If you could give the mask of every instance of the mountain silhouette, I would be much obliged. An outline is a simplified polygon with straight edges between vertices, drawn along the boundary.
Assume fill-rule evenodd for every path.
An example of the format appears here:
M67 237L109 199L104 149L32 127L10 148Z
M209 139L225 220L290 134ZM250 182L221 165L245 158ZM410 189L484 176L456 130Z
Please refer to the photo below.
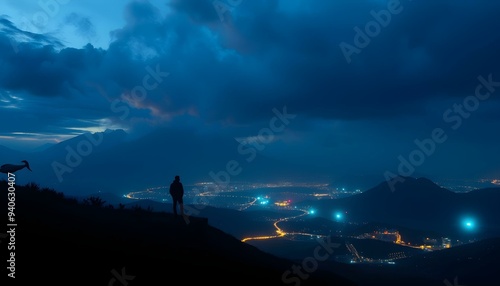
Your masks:
M468 193L456 193L439 186L427 178L403 178L403 182L396 184L393 191L387 182L383 182L376 186L360 194L353 195L347 198L301 202L302 205L317 208L318 215L331 219L336 211L348 212L349 220L360 222L375 222L393 224L405 227L438 232L448 236L468 237L470 235L464 232L461 226L461 218L471 215L478 221L478 228L475 234L477 239L491 237L500 235L500 228L497 219L500 215L500 210L495 202L500 201L500 188L493 188L476 190Z
M172 128L162 128L138 138L132 138L122 129L93 133L84 133L37 152L12 152L7 148L0 148L0 158L6 161L18 161L26 158L37 172L30 175L29 179L21 176L20 181L25 184L34 181L70 195L87 195L101 191L121 194L151 186L163 185L170 182L170 174L183 174L184 181L188 183L201 182L213 182L221 185L238 181L267 182L271 180L284 180L302 178L314 175L314 172L306 173L297 162L285 162L271 157L249 145L241 149L240 143L232 137L221 134L207 134ZM241 170L238 174L224 177L229 162L237 162ZM178 150L189 150L184 153Z

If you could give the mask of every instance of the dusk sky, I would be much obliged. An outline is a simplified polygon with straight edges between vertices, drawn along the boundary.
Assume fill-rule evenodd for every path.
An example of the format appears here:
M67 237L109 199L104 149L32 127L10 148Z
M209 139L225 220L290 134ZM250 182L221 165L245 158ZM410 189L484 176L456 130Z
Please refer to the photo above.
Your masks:
M500 1L348 0L153 0L148 1L56 0L3 0L0 17L0 145L24 152L47 143L57 143L86 132L123 129L133 138L139 138L159 128L184 130L198 134L217 135L237 145L242 140L266 139L266 148L260 152L269 157L303 164L303 169L318 168L330 173L367 173L379 175L382 182L386 170L396 174L402 157L415 166L415 173L442 179L500 179L500 32Z

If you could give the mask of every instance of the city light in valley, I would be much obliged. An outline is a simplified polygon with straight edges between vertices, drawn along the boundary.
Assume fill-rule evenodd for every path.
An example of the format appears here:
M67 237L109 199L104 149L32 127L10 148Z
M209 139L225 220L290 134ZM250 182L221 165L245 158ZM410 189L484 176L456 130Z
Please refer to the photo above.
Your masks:
M286 222L303 222L311 218L323 218L320 210L312 206L301 206L300 201L314 201L335 198L339 196L349 196L361 193L359 189L354 189L350 191L344 187L340 188L335 188L320 184L312 184L300 185L300 187L309 187L316 191L304 192L293 190L293 186L288 183L282 184L240 184L220 189L216 184L201 183L193 186L186 186L192 190L185 193L188 201L199 202L216 207L223 207L242 211L249 210L265 210L275 212L278 217L271 219L274 232L267 235L246 236L240 240L244 242L285 238L289 240L301 240L307 238L314 238L325 237L333 233L316 231L308 227L298 228L286 224L286 228L282 225ZM433 238L428 237L419 242L408 242L404 240L400 232L396 229L386 230L382 229L351 237L358 239L370 239L383 241L414 249L429 251L440 250L463 244L458 240L453 240L447 237ZM131 192L122 196L134 200L150 199L168 203L170 199L166 187L155 187L142 191ZM352 225L358 223L350 221L347 210L331 210L330 221L343 225ZM471 216L463 216L460 221L461 229L472 233L477 227L477 221ZM354 245L350 244L349 250L356 258L357 263L364 262L374 263L375 260L359 255ZM407 257L404 253L400 255L394 255L394 259ZM380 263L394 263L393 259ZM344 236L341 231L336 235Z

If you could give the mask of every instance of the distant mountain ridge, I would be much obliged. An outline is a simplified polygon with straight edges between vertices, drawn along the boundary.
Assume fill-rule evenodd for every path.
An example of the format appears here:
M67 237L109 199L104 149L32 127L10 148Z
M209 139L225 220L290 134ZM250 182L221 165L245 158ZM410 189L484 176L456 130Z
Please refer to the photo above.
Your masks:
M435 196L442 197L451 196L454 192L438 185L429 179L425 178L399 177L399 180L391 183L385 181L370 189L360 194L359 196L367 199L375 197L379 198L381 197L394 198L394 196L410 198L410 197L415 198L431 196ZM394 190L391 186L395 186Z
M47 186L70 192L73 186L74 190L73 194L92 192L96 192L101 190L97 181L105 176L104 166L100 166L101 170L92 165L93 160L126 141L127 135L124 130L105 130L107 131L92 133L88 132L38 151L27 153L20 153L16 156L21 157L29 162L32 168L33 172L27 173L26 172L20 173L18 178L20 183L36 182ZM86 166L97 171L96 173L90 172L86 174L78 172L81 168L82 172Z
M381 222L394 224L412 228L427 229L431 231L437 231L448 235L465 236L476 235L483 238L500 235L500 224L496 218L500 217L500 208L497 207L500 200L500 188L491 188L487 190L478 190L467 193L455 193L437 185L427 178L403 178L403 182L396 184L393 192L388 183L384 182L360 194L345 198L334 200L307 201L302 203L318 209L318 215L332 219L334 211L348 211L349 220L364 222ZM473 217L477 222L477 227L475 231L469 233L463 229L462 222L463 218L468 216Z
M184 181L196 182L209 181L223 185L235 180L256 179L269 180L279 178L292 178L299 174L305 175L300 167L291 163L286 163L267 157L248 146L241 150L236 140L231 137L226 137L216 134L200 134L185 130L163 128L139 138L130 138L124 130L109 130L102 132L82 134L38 152L26 153L16 153L0 149L0 158L7 162L28 160L34 172L20 174L21 183L33 181L62 191L70 195L85 195L101 191L119 194L158 185L169 183L175 175L181 175ZM236 162L240 171L236 175L227 173L227 166ZM249 152L255 152L255 156L250 158Z

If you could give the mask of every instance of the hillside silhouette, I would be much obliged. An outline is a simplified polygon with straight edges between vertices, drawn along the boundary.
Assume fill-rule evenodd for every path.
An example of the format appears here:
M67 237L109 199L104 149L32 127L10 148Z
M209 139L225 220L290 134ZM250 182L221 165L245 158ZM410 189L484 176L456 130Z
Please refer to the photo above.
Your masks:
M274 256L259 250L208 224L204 217L191 217L188 225L183 219L164 212L157 212L139 207L131 208L111 206L99 197L91 197L83 201L68 197L61 193L49 188L41 188L35 182L22 186L16 186L16 272L17 282L34 279L40 283L48 282L54 285L124 285L117 281L116 273L128 278L127 285L151 285L172 284L173 275L179 276L181 284L203 284L232 285L246 283L255 283L271 285L285 285L282 280L283 273L291 268L296 262ZM350 281L332 273L318 270L302 281L299 285L356 285ZM0 188L3 193L1 201L3 205L7 205L7 181L0 181Z
M387 265L383 266L366 264L353 266L346 264L342 264L326 261L322 266L333 269L337 272L349 277L360 285L437 285L452 285L471 286L496 285L498 280L498 257L500 254L500 237L483 240L473 243L439 251L429 252L398 260L395 265ZM453 283L456 276L458 283ZM444 283L447 279L451 284ZM377 284L372 282L377 280Z

